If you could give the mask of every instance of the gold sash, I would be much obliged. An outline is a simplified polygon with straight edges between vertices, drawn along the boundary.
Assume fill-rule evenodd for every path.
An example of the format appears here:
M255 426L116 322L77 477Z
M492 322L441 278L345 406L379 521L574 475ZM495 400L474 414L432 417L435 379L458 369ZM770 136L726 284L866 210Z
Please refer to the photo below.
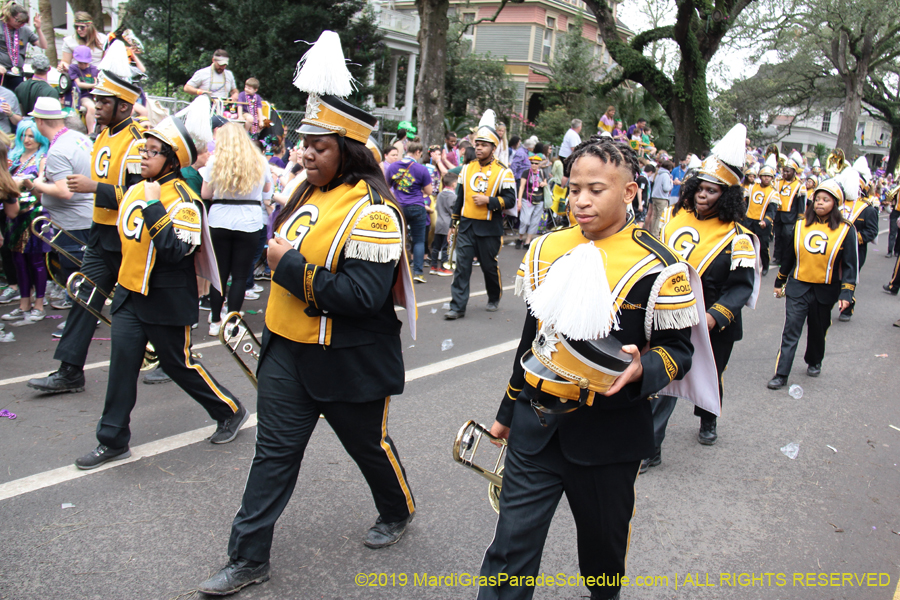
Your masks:
M492 212L487 205L477 206L474 201L474 195L482 194L492 197L499 197L500 190L507 187L515 189L515 180L511 171L495 159L484 168L478 161L469 162L463 169L461 175L461 183L464 187L465 196L461 217L478 220L491 220ZM502 198L500 198L501 208L505 209L510 207L505 206Z
M698 219L692 212L682 209L665 225L661 232L661 241L676 252L702 276L705 271L719 253L730 248L731 243L738 234L734 223L723 222L715 217L703 220Z
M780 204L778 210L780 212L789 212L794 198L798 191L802 187L799 178L796 178L790 182L787 182L781 179L777 179L773 185L777 193L780 197Z
M763 219L770 202L774 201L781 202L780 198L776 198L777 194L775 188L770 185L765 187L756 182L750 189L748 199L747 218L757 222Z
M793 277L799 281L816 284L832 282L835 260L845 238L850 229L850 225L843 221L836 230L830 229L827 224L816 222L811 225L807 226L804 218L797 221L794 238L794 246L797 262L793 272Z

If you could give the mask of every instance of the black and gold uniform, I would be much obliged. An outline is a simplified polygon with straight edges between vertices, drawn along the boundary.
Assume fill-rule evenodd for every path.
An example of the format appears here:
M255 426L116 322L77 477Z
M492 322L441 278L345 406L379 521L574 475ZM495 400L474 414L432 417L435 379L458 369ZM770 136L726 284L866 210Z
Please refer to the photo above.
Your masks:
M775 221L776 210L780 204L780 198L774 186L770 185L764 186L759 182L750 185L747 197L748 205L743 225L757 237L760 247L760 257L762 265L762 275L767 274L769 267L769 244L771 240ZM763 221L767 226L762 226Z
M578 385L564 385L541 379L523 367L522 358L533 351L553 356L561 342L559 334L528 311L510 379L495 420L510 428L498 521L494 538L484 557L480 576L495 577L500 573L521 578L538 575L544 542L561 495L566 495L577 526L579 574L615 581L624 574L630 535L630 521L634 513L634 486L641 459L650 455L654 446L652 416L648 398L675 380L682 379L692 364L693 347L690 328L698 319L696 300L687 276L687 267L676 255L643 229L637 229L631 217L622 230L592 244L601 251L618 327L608 334L615 343L649 349L641 357L643 379L629 384L609 398L588 391L585 404L573 413L536 415L533 400L545 406L582 397ZM516 286L530 302L566 257L589 243L577 226L544 235L533 242L518 273ZM534 586L506 584L480 587L478 599L531 599ZM591 598L604 599L616 596L619 588L614 585L591 587Z
M852 223L842 220L835 230L817 219L810 225L802 218L796 224L792 245L788 246L776 280L776 287L784 287L786 298L786 314L780 350L778 354L775 377L768 385L775 390L785 385L789 376L804 322L808 323L807 346L804 358L810 375L818 376L825 351L826 334L831 322L831 311L838 300L851 301L856 286L858 269L857 252L857 233ZM816 189L821 190L826 181Z
M853 224L856 231L858 262L858 269L861 270L866 260L868 243L873 242L878 234L878 212L867 198L861 197L857 200L845 201L841 207L841 214L844 219ZM840 321L848 321L853 314L856 304L855 291L848 307L841 311Z
M108 388L103 414L97 428L97 441L110 448L127 448L130 438L130 414L136 402L136 385L147 342L153 343L161 366L174 381L206 410L210 417L221 425L239 413L244 420L248 414L233 394L217 382L191 355L191 327L198 319L198 296L194 252L200 247L203 213L200 200L177 172L170 172L157 180L161 187L159 201L146 201L142 182L128 190L120 205L118 227L122 248L122 261L112 308L112 348Z
M502 294L502 284L497 260L504 232L502 211L516 205L515 180L512 171L497 159L493 157L487 165L482 165L478 160L472 161L463 167L457 189L457 199L452 212L453 221L458 221L456 245L456 265L451 290L450 312L444 318L453 319L464 316L470 293L470 282L473 261L477 256L484 276L489 310L496 310ZM498 146L499 140L493 126L493 111L488 111L491 117L486 125L484 117L476 135L476 141L485 141ZM490 198L485 206L477 206L474 201L474 195L485 195Z
M796 175L789 181L780 176L773 182L773 186L778 196L776 200L777 204L773 230L774 238L773 260L776 265L783 262L786 249L790 244L793 236L794 225L800 215L802 215L806 207L805 188L802 181Z
M143 127L130 116L102 130L93 144L91 179L97 182L91 230L80 271L104 291L111 292L115 287L121 261L121 245L117 228L118 209L127 188L141 181L139 149L143 146ZM82 371L97 322L96 317L75 303L70 310L63 333L53 356L69 368L76 370L83 381ZM93 91L97 95L115 96L117 103L133 104L140 94L139 88L103 70ZM49 377L29 382L29 386L45 391L67 391L65 382L55 381L58 372ZM93 306L99 311L105 299L102 295L96 293Z

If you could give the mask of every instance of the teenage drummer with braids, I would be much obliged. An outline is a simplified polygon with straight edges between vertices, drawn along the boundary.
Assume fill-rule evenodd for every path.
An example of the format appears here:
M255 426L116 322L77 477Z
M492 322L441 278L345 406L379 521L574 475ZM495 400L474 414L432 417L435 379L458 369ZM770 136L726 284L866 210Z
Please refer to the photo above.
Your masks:
M566 162L571 217L576 225L535 239L518 272L516 290L527 299L528 310L511 377L490 432L508 442L497 529L482 563L479 599L529 599L535 591L526 578L538 576L543 546L559 500L565 492L577 526L579 568L594 600L619 598L619 582L624 573L635 498L634 487L641 459L651 454L654 446L650 397L675 381L686 384L698 342L704 344L694 289L700 279L680 257L643 229L638 229L627 210L638 191L636 155L628 146L597 136L577 146ZM706 394L704 405L717 411L715 392ZM714 391L714 373L709 377L696 387ZM702 361L712 362L708 347Z
M740 184L743 167L746 128L739 123L716 145L695 176L685 183L678 203L673 208L671 220L664 227L661 234L662 241L685 259L701 276L705 306L705 324L708 329L717 372L720 401L723 395L723 376L735 342L742 339L742 309L745 305L754 306L759 287L759 272L757 268L757 242L748 229L739 224L744 215L744 201ZM675 396L661 395L653 401L654 424L656 448L654 454L641 465L643 470L661 463L661 447L667 423L676 403ZM702 445L714 445L717 439L717 415L696 406L693 413L701 419L698 440Z

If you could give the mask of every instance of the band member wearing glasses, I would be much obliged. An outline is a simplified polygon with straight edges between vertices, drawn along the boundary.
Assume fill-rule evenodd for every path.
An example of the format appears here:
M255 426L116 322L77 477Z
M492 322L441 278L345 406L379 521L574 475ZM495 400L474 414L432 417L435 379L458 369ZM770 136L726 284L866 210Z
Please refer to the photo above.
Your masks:
M202 236L203 211L199 199L181 178L180 169L193 163L197 152L179 117L170 117L145 133L146 143L141 149L141 170L145 180L129 188L121 203L118 222L122 251L122 260L112 307L112 345L108 387L102 416L97 427L98 447L74 462L79 469L93 469L109 461L130 457L130 414L136 402L136 384L148 341L152 344L163 367L181 388L197 401L219 425L209 442L220 444L232 441L250 414L233 395L216 381L191 355L191 325L197 322L199 308L196 276L195 253L211 251L211 243Z

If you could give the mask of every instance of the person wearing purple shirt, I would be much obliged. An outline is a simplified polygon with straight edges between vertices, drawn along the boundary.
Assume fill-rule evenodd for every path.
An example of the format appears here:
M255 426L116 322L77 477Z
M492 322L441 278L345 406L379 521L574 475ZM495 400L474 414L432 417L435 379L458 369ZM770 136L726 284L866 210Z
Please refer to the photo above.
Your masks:
M432 189L432 178L427 168L418 162L422 158L424 148L421 142L414 140L407 147L407 156L389 165L385 173L386 179L391 188L398 203L403 211L406 222L410 229L413 249L413 278L415 282L422 283L426 281L423 273L424 261L425 240L427 225L427 216L424 199L426 195L430 196Z
M520 143L518 136L513 136L510 141L510 145L514 148L514 152L510 167L516 182L517 191L519 187L519 182L523 175L530 169L529 152L524 143Z
M86 46L77 46L73 53L73 61L69 68L68 74L73 86L73 90L78 90L72 107L84 106L86 110L85 123L89 133L93 133L96 125L95 113L96 109L91 95L99 73L97 67L91 64L91 50Z

